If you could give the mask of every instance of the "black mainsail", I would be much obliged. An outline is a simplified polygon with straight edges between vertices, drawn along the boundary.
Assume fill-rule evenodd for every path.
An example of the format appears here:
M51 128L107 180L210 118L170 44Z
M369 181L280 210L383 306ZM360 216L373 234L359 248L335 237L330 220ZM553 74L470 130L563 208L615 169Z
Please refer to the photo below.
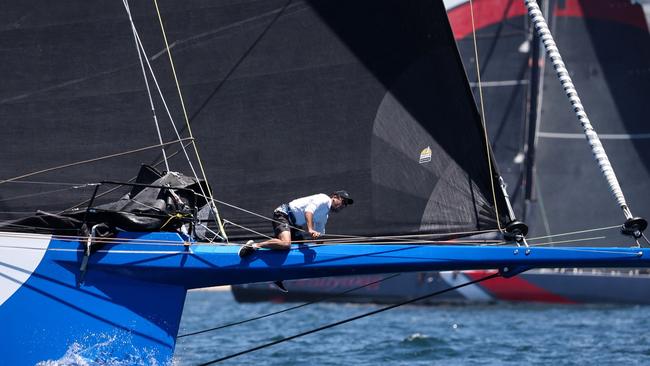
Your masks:
M503 226L508 221L494 163L489 161L483 129L442 4L436 1L409 2L341 1L240 1L224 3L185 2L160 4L191 124L216 196L236 206L267 216L279 204L299 196L344 188L354 193L358 205L331 222L330 232L369 236L395 234L472 232L497 229L495 197ZM15 24L2 32L3 77L6 82L0 105L7 128L4 163L0 176L7 179L38 170L157 144L129 25L121 3L85 4L71 4L72 14L58 10L53 3L7 6L8 24ZM22 213L38 209L57 212L79 202L80 185L105 179L128 180L136 174L139 163L159 163L158 148L138 153L32 176L2 184L2 211ZM130 8L156 70L172 111L180 111L169 72L169 61L158 52L163 48L154 12L149 5L137 3ZM225 206L223 217L236 224L270 234L267 220ZM231 225L231 240L255 235ZM179 153L169 161L172 169L186 170ZM167 155L178 153L178 143L167 147ZM167 130L163 141L179 139ZM52 199L45 193L58 190Z

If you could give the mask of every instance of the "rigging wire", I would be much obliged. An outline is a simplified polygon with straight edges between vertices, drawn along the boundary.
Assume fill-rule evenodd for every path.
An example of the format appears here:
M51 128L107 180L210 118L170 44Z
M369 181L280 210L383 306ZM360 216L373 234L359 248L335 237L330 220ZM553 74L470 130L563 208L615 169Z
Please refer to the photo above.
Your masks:
M535 190L537 194L537 202L538 202L541 214L539 215L541 216L545 231L547 235L551 235L550 221L548 217L548 213L546 209L545 203L542 193L540 181L537 176L537 172L535 169L533 172L535 182L536 182L535 186Z
M242 225L240 225L230 220L224 219L223 221L224 225L228 225L229 224L240 228L247 231L255 234L261 237L264 237L268 239L272 239L272 237L270 236ZM292 240L292 242L296 242L294 241Z
M620 225L613 225L615 226L611 226L596 228L582 230L557 234L537 237L529 238L526 239L530 241L545 239L557 237L561 236L565 236L581 234L593 232L598 231L608 230L618 228L620 228Z
M173 130L176 136L180 139L180 133L176 126L175 122L165 98L154 71L139 34L136 29L135 35L139 46L140 50L144 56L144 61L145 61L150 74L158 92L160 99L166 112ZM181 148L184 154L190 168L194 174L195 178L198 179L192 163L186 148L189 144L187 145L181 145Z
M23 184L44 185L53 185L72 186L77 186L85 184L85 183L60 182L37 181L28 181L22 180L20 181L15 181L9 182L7 183L18 184Z
M404 240L409 240L409 235L404 235L400 236L390 236L358 238L358 240L365 239L369 242L360 242L353 240L340 238L326 239L320 244L314 244L309 247L345 244L370 245L393 245L404 244ZM411 239L408 243L415 243L424 245L428 244L433 245L476 245L480 244L484 245L501 246L509 244L502 241L455 239L449 240L422 240L414 241ZM158 240L114 238L97 238L95 242L114 243L137 244L141 242L154 244L168 242L174 245L184 245L175 240ZM601 236L597 237L582 238L560 241L543 243L531 244L531 246L542 246L561 243L578 242L588 240L602 239L607 237ZM530 239L532 240L571 235L578 233L584 233L615 228L619 226L606 227L560 234ZM58 234L53 236L56 239L74 242L88 238L84 236L62 235ZM7 232L0 232L0 237L4 236L13 237L27 237L40 234ZM39 229L37 227L14 224L8 221L0 222L0 224L8 224L15 227L32 228ZM192 244L196 246L207 245L215 245L214 243L208 242L195 242ZM304 244L313 243L313 240L296 240L295 243L300 244ZM376 241L379 240L388 240L390 239L397 239L393 241ZM231 244L217 244L229 246ZM160 215L163 218L168 216Z
M160 143L164 142L163 141L161 133L151 92L142 56L138 40L137 32L132 16L128 2L128 0L123 0L124 5L131 25L139 60L145 84L154 122ZM165 149L162 147L162 153L166 168L167 171L170 171Z
M650 242L647 237L646 237L644 233L642 233L642 236L646 242L646 243L650 245ZM637 243L638 245L638 242Z
M369 237L360 237L340 235L326 235L334 237L323 239L321 244L312 244L313 248L317 246L346 244L367 245L396 245L408 243L413 243L419 245L468 245L501 246L510 244L506 241L481 239L476 240L468 239L457 239L435 240L435 237L456 236L478 233L492 232L494 231L485 231L481 232L461 232L436 234L392 235ZM144 243L159 243L168 242L174 245L185 245L175 240L160 240L154 241L145 239L105 238L97 238L96 242L133 244ZM611 226L561 233L552 235L530 238L531 241L561 237L620 228L620 225ZM572 239L542 243L532 243L531 246L542 246L608 238L604 236ZM57 234L52 237L55 239L74 242L88 238L84 236L64 235ZM0 236L15 237L29 237L30 235L38 237L44 234L11 232L0 232ZM16 228L20 227L28 229L39 229L38 227L15 224L10 221L0 221L0 225L8 225ZM218 244L210 242L194 242L191 244L196 246L207 245L231 245L222 243ZM296 244L306 244L313 243L313 240L295 240ZM432 239L426 240L422 239L428 237ZM45 230L49 228L39 228Z
M294 13L304 10L305 4L291 4L293 0L288 0L287 3L280 8L277 8L265 13L220 27L212 31L177 41L172 44L172 47L176 46L177 49L180 44L192 41L204 42L199 39L236 27L243 27L249 23L269 17L274 16L259 34L255 40L250 44L233 65L229 67L228 71L224 75L214 89L195 110L189 118L189 122L193 122L198 116L208 105L211 100L221 89L234 73L260 42L271 28L282 15L289 14L287 10L291 9Z
M0 185L18 180L24 178L53 171L71 167L95 162L108 159L132 154L173 144L194 139L191 137L166 142L161 144L157 144L135 149L103 156L95 158L78 161L44 169L32 172L6 179L0 181Z
M303 332L254 347L210 361L199 364L199 366L206 366L227 360L281 343L311 334L315 333L344 324L370 316L419 301L448 292L470 285L476 284L496 277L500 276L500 271L465 283L421 296L395 304L383 307L379 309L348 318Z
M16 196L6 198L2 198L1 197L0 202L2 202L20 199L36 197L36 196L40 196L67 191L75 189L79 189L86 188L90 185L82 185L80 186L73 186L65 188L41 192Z
M561 244L572 243L588 241L593 240L599 240L607 238L604 236L598 236L596 237L592 237L576 239L570 239L558 241L550 241L542 243L533 244L529 243L529 246L532 247L553 246L557 244Z
M345 242L335 241L330 241L319 244L304 245L314 241L302 240L304 241L295 241L302 246L291 250L301 250L323 246L346 244L363 245L398 245L411 244L414 246L436 246L445 245L468 246L503 246L509 244L502 242L489 243L482 241L470 241L464 240L460 241L452 240L437 241L433 240L426 241L422 240L417 242L411 241L407 243L403 241L356 242L352 241ZM184 242L180 242L177 240L155 240L128 238L98 238L93 241L99 244L114 244L154 246L171 246L184 247L188 245ZM84 236L56 234L47 233L48 228L41 228L45 233L4 232L0 232L0 237L17 238L42 238L49 235L52 239L78 245L80 241L84 241L88 238ZM605 236L573 239L560 241L531 244L530 247L539 247L551 245L594 240L605 239ZM191 245L196 247L206 245L232 246L234 244L226 243L222 243L216 244L212 242L192 242ZM39 227L21 225L8 222L0 222L0 224L8 224L7 228L18 228L39 229ZM60 248L51 249L47 248L40 248L39 250L47 251L50 250L60 250ZM565 250L576 248L558 247L553 248ZM76 229L60 229L60 231L67 230L76 232ZM630 244L622 244L618 247L626 247ZM14 247L17 249L30 249L28 248ZM611 247L616 247L616 244L612 244Z
M145 57L144 58L157 89L164 107L167 113L176 136L180 139L180 134L175 124L172 116L154 72L139 35L136 30L134 34L140 50ZM187 152L184 145L180 145L185 155L188 164L196 180L199 181L199 179L188 153ZM165 43L167 47L165 50L169 53L170 61L171 57L170 51L163 27L162 31L165 38ZM174 77L177 83L177 88L179 88L179 95L180 93L180 89L172 62L172 69L174 72ZM204 195L207 195L202 185L199 185L199 188ZM204 172L201 165L205 183L209 186ZM160 13L158 13L161 26L162 28L162 21L160 18ZM182 98L181 96L181 103L183 106L183 110L185 110ZM199 164L202 164L199 157L197 154L197 159L199 159ZM223 232L223 238L227 240L225 236L225 232ZM197 149L193 142L193 144L195 151ZM218 212L214 215L218 218ZM191 131L189 131L192 138L193 139ZM221 225L220 221L216 222ZM135 29L134 25L132 29ZM211 202L210 198L208 202ZM214 208L216 211L216 206ZM211 196L211 192L209 192Z
M75 209L82 205L89 203L92 200L89 198L70 207L66 209L59 212L59 214L68 211ZM109 194L123 187L118 185L102 193L98 193L95 197L97 199ZM168 155L168 160L179 154L185 148L191 144L191 141L185 144L181 144L182 150L176 150L173 154ZM159 161L151 164L151 166L155 168L159 165L163 163L163 161ZM137 175L127 180L127 184L133 182L137 179Z
M95 243L107 243L137 245L156 245L160 242L160 245L185 246L185 244L181 243L177 240L165 240L161 239L155 240L131 238L116 238L107 237L103 238L97 238L92 241ZM0 237L31 238L41 238L45 235L52 235L52 239L78 244L77 242L86 240L87 236L55 234L26 233L22 232L4 232L0 231ZM333 241L320 244L305 245L299 248L291 249L296 250L307 248L331 245L349 244L362 245L389 245L414 244L414 242L405 243L401 241L367 242L356 242L352 241L344 242L331 240ZM465 240L461 241L449 240L439 241L432 240L428 241L421 241L417 244L428 245L474 245L482 243L484 241L469 241ZM217 244L210 242L192 242L193 246L213 245L231 246L234 244L224 243ZM39 229L39 227L16 224L9 222L0 222L0 223L15 227ZM299 244L308 244L313 243L313 240L300 240L295 242ZM68 229L75 232L78 229ZM493 245L499 245L502 243L493 243ZM158 215L164 218L168 216ZM50 228L40 228L46 230Z
M157 0L154 0L154 3L158 17L163 38L167 52L178 93L189 136L193 137L190 123L180 86L177 76L173 60L169 46L162 18L159 8ZM210 197L210 203L216 218L219 229L222 236L227 242L228 238L222 223L211 192L208 192ZM191 144L194 149L195 155L204 180L207 186L209 187L208 179L203 166L196 143ZM188 162L198 182L198 177L191 163L188 158ZM199 183L199 186L203 192L203 189Z
M177 336L176 339L206 333L212 331L223 329L229 327L243 324L275 315L290 311L336 298L341 296L385 281L401 275L401 273L396 273L368 283L340 292L328 296L324 296L312 301L297 305L273 312L247 319L230 323L207 329L192 332Z
M478 235L480 234L493 233L499 232L496 230L478 230L476 231L469 231L434 234L408 234L404 235L382 236L375 237L332 234L327 234L328 237L336 237L341 238L341 240L357 239L366 240L384 239L395 238L410 238L419 237L442 236L440 237L449 236ZM221 200L215 198L214 201L220 204L251 215L271 222L282 223L274 219ZM223 221L230 223L243 229L260 235L268 238L268 236L251 229L228 220ZM306 231L301 227L293 226L289 225L289 227L299 232L305 233ZM304 242L313 242L313 240L305 240ZM302 241L291 241L296 243ZM199 195L204 198L208 198L207 197Z
M495 173L492 164L492 156L490 148L485 117L483 93L482 89L479 57L478 56L478 50L476 32L473 5L473 0L470 0L470 9L472 28L474 51L477 73L477 78L479 94L480 106L481 110L480 117L483 128L486 150L491 188L492 197L494 205L497 226L500 232L504 232L500 222L499 208L498 208L494 178Z
M449 234L433 234L411 235L387 236L378 236L374 237L346 235L325 234L323 239L318 240L324 243L320 245L353 244L400 244L406 242L409 244L414 243L422 244L435 243L448 243L452 240L437 241L418 239L411 239L414 237L419 237L434 236L438 235L443 236L449 236ZM229 220L224 219L224 224L230 224L257 235L271 239L272 237ZM313 243L315 239L305 239L301 240L292 240L291 243L298 244ZM463 240L462 243L484 243L491 240ZM385 240L388 239L393 239L396 241L385 243L376 242L376 240ZM505 243L503 240L495 240L492 242ZM301 228L300 232L305 232ZM330 236L334 238L325 238Z
M375 246L386 245L406 245L411 244L410 247L421 246L438 246L445 245L468 246L477 246L477 242L432 241L415 243L405 243L401 241L388 241L384 242L374 242L370 243L366 242L350 243L328 243L307 245L306 243L296 248L290 250L297 251L324 246L344 244L365 245L371 245ZM98 238L92 242L100 244L127 245L160 246L168 246L187 247L186 243L175 240L156 240L138 239L116 238ZM47 228L42 228L45 233L38 233L0 232L0 237L15 238L22 238L20 239L33 238L41 239L45 236L52 236L52 239L77 245L88 238L74 235L55 234L47 233ZM232 244L205 242L197 243L192 241L191 245L195 247L204 246L220 246L229 247L234 245ZM39 229L39 227L11 224L7 227ZM70 231L77 232L77 229L59 229L59 231ZM485 244L484 246L497 246L502 244ZM45 248L41 249L46 251L51 249Z
M218 233L209 228L208 226L203 224L199 222L198 221L197 225L200 226L205 229L205 230L210 232L210 234L217 236L218 236Z

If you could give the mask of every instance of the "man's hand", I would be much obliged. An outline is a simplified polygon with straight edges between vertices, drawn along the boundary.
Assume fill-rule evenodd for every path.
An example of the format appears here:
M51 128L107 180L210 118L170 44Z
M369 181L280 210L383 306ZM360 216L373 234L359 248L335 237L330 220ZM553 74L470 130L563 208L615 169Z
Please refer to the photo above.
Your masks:
M307 231L313 240L321 236L321 233L313 229L314 225L313 222L313 213L308 211L305 212L305 216L307 227Z

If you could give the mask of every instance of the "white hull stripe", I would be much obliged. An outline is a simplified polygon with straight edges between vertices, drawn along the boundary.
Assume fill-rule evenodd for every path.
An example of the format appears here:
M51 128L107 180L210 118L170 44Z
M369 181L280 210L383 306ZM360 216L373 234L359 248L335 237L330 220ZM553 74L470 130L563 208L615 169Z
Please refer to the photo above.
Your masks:
M10 238L0 233L0 306L8 299L24 284L34 271L41 261L45 254L51 239L51 235L38 235L30 234L23 237L18 236L13 232ZM38 248L42 250L15 250L16 247L28 249ZM8 248L10 246L14 248Z
M481 301L485 302L495 300L489 294L478 285L469 285L456 290L468 300L475 301ZM472 280L460 272L449 271L439 272L440 277L451 287L461 285Z

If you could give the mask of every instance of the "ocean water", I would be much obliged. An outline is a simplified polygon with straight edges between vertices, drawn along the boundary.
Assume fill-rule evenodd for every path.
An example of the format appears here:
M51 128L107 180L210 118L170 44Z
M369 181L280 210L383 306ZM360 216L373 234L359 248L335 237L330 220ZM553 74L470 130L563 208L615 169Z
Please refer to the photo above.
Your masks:
M650 365L650 306L582 305L497 304L475 305L405 306L221 362L228 365L530 365ZM179 338L173 364L181 366L204 363L333 322L378 309L381 305L319 303L256 321L194 336ZM195 291L188 294L179 335L278 311L297 304L257 303L238 304L229 291Z

